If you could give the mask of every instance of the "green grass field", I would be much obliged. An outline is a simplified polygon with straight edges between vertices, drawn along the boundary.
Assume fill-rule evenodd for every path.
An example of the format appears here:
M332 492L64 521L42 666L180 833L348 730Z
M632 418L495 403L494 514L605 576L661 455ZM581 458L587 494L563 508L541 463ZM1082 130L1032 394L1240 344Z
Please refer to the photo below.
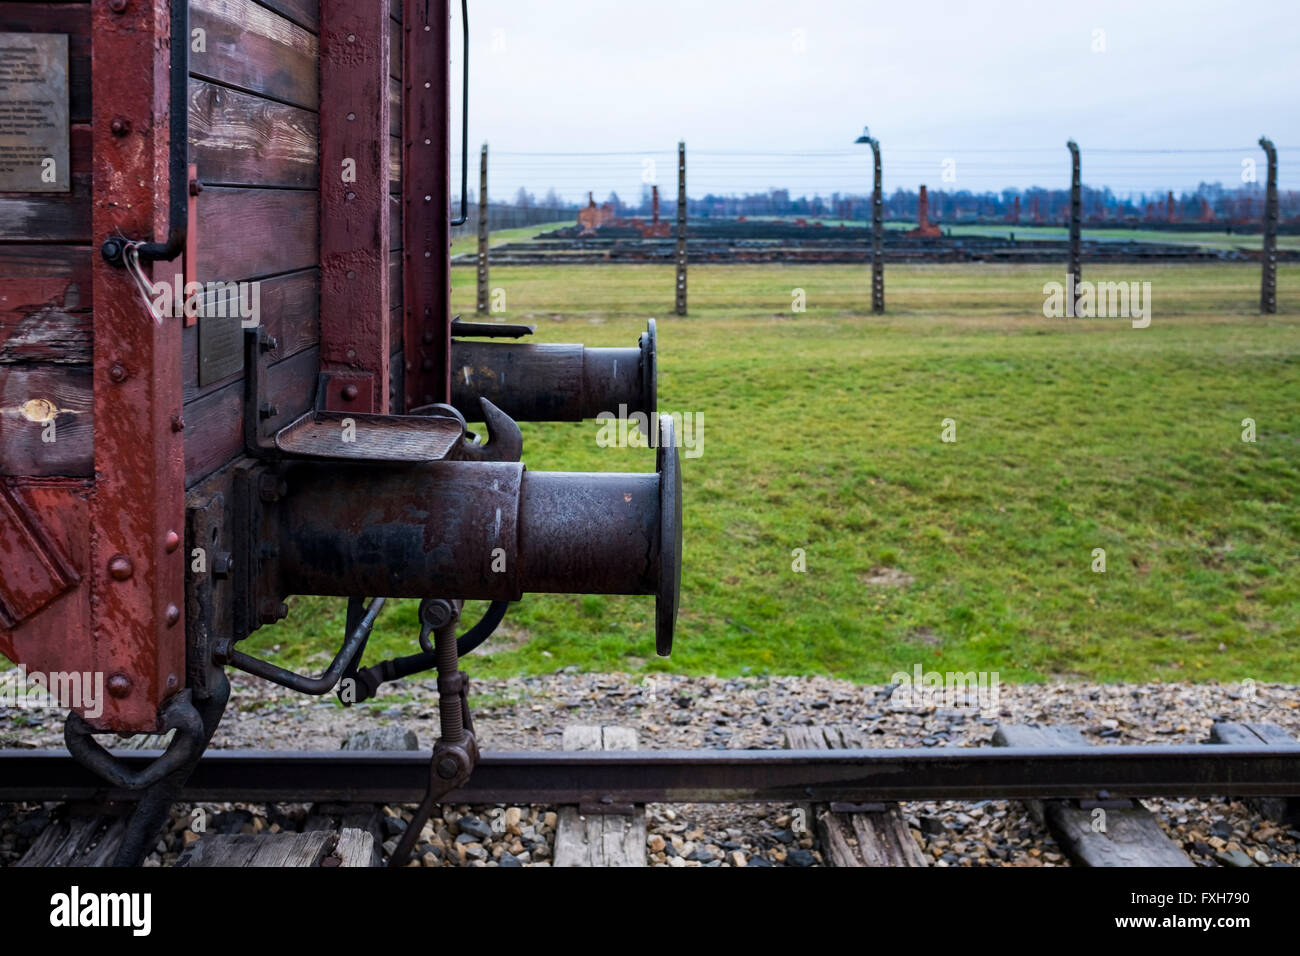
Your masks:
M730 675L824 673L867 682L912 669L998 671L1003 681L1077 676L1105 680L1243 679L1300 681L1300 512L1300 266L1280 267L1280 315L1258 316L1259 267L1232 264L1087 267L1084 278L1152 282L1151 327L1134 330L1126 319L1046 319L1042 283L1063 278L1063 266L934 265L889 268L886 316L870 315L867 274L855 266L700 266L690 271L690 317L672 317L673 272L660 266L495 267L491 284L506 290L509 320L537 323L537 341L632 346L650 315L660 320L660 410L702 414L703 455L683 462L686 507L682 603L673 658L653 656L652 597L529 596L512 610L499 638L469 661L469 672L493 677L573 666L588 670L672 670ZM535 470L651 470L651 450L598 448L596 423L524 425L526 462ZM301 597L289 620L247 642L284 665L317 666L342 639L341 603ZM417 635L414 601L386 609L368 655L411 652ZM474 272L456 269L454 308L473 312ZM1244 418L1257 422L1258 442L1242 442ZM956 442L941 442L942 421L956 420ZM796 288L807 294L807 312L790 310ZM795 548L806 552L807 572L792 571ZM1096 548L1105 548L1106 572L1092 571Z
M1235 249L1258 252L1263 245L1260 234L1229 234L1221 226L1203 231L1180 232L1151 229L1107 228L1082 228L1083 240L1110 241L1120 240L1162 244L1187 245L1217 250ZM1013 233L1017 241L1064 241L1068 239L1068 229L1063 226L1037 225L1025 222L1014 224L964 224L939 221L937 225L954 237L973 236L1004 238ZM1300 250L1300 235L1278 235L1277 242L1279 250ZM841 226L862 227L869 224L859 220L824 219L816 219L830 229ZM890 220L883 225L886 230L902 232L916 228L916 221ZM751 221L778 220L790 217L750 217ZM532 236L518 236L515 241Z
M1083 240L1110 241L1126 241L1195 246L1207 249L1224 250L1237 249L1257 252L1263 247L1260 234L1228 234L1220 227L1215 230L1181 232L1152 229L1102 228L1084 228L1081 233ZM955 236L985 236L1002 237L1013 232L1018 240L1051 240L1064 241L1068 239L1068 229L1058 226L1035 226L1022 224L999 226L977 225L941 225ZM1279 235L1276 240L1280 250L1300 250L1300 235Z
M490 232L489 246L493 247L512 242L525 242L533 239L540 233L576 225L576 220L569 220ZM450 255L454 256L469 252L474 252L477 248L477 236L473 233L454 238L450 247Z

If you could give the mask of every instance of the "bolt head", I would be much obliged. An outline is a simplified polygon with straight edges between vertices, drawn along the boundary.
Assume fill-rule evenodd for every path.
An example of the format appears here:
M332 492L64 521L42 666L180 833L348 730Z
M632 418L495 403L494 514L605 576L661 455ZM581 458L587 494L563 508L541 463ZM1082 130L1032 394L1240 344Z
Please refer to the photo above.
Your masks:
M439 762L437 766L437 771L440 778L449 780L455 777L459 771L459 763L454 757L448 756L444 756Z
M259 495L262 501L268 503L276 501L280 496L280 489L281 481L274 474L263 474L259 481Z
M434 629L443 628L453 620L454 614L453 608L446 602L441 600L430 600L424 602L420 610L420 614L423 623Z
M107 689L110 695L117 699L122 699L126 697L131 693L132 683L129 677L120 673L111 675L107 682Z
M284 618L288 616L288 608L286 604L269 600L261 602L260 611L260 620L262 624L267 625L276 623Z
M119 581L125 581L132 577L133 571L133 565L129 558L124 555L119 554L111 558L108 564L108 570L112 578Z

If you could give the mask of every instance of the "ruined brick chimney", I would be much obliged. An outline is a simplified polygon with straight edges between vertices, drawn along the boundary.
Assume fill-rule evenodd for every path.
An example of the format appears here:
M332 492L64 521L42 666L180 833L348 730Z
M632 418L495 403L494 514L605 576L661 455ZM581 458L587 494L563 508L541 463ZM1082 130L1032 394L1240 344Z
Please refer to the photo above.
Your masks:
M940 229L929 221L929 205L927 187L921 184L918 208L918 227L908 232L907 236L918 237L939 237L943 234Z

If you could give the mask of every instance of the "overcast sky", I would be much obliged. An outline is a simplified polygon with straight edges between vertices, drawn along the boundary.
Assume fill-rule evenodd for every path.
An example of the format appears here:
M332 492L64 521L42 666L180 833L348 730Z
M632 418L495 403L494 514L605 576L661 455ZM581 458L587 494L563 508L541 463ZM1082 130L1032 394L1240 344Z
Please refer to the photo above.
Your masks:
M492 195L504 199L523 184L540 196L551 186L572 200L592 187L601 199L612 188L633 199L647 178L674 189L673 151L678 138L689 143L691 195L784 187L800 192L867 191L866 147L850 145L866 123L883 144L886 186L987 189L1068 184L1067 138L1074 137L1082 147L1085 182L1118 190L1193 187L1201 180L1240 184L1243 158L1264 162L1256 141L1266 133L1282 151L1282 188L1300 188L1300 0L1257 0L1251 3L1129 0L880 3L863 0L663 0L649 5L623 0L471 0L471 145L488 140L494 153ZM1114 153L1131 149L1223 150L1197 153ZM954 160L955 183L941 180L944 159ZM625 155L539 156L535 153L612 153Z

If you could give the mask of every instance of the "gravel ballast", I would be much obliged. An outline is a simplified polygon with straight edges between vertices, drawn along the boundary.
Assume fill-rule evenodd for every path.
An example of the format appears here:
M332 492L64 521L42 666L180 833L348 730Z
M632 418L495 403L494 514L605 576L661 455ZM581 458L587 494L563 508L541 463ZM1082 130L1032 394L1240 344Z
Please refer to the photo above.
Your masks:
M780 748L788 726L820 724L852 726L877 747L988 746L999 723L1075 725L1095 744L1202 744L1214 722L1274 723L1300 738L1300 697L1295 686L1266 684L1103 684L1072 682L1001 686L994 706L984 709L905 700L890 687L864 686L822 677L734 678L564 673L472 683L471 699L479 742L483 750L560 749L563 730L569 724L615 724L635 729L644 749ZM347 711L328 701L298 696L244 675L234 675L231 705L212 745L223 748L336 749L351 733L384 724L414 730L422 748L431 745L438 733L436 687L431 679L386 688L380 700ZM652 805L647 808L647 859L656 866L821 866L826 862L814 829L800 806L770 805ZM1069 860L1017 802L984 801L976 803L906 803L902 808L914 838L935 866L1069 866ZM549 866L554 854L556 807L445 807L423 830L413 865ZM1264 820L1244 801L1153 799L1144 801L1173 839L1201 866L1292 865L1300 860L1300 831ZM312 811L306 806L203 807L211 830L236 833L299 829ZM0 746L54 748L62 746L61 712L11 708L0 712ZM15 864L58 808L51 806L0 806L0 865ZM177 806L172 824L146 865L169 865L197 835L190 828L192 807ZM389 849L399 839L411 808L384 808L383 835Z

